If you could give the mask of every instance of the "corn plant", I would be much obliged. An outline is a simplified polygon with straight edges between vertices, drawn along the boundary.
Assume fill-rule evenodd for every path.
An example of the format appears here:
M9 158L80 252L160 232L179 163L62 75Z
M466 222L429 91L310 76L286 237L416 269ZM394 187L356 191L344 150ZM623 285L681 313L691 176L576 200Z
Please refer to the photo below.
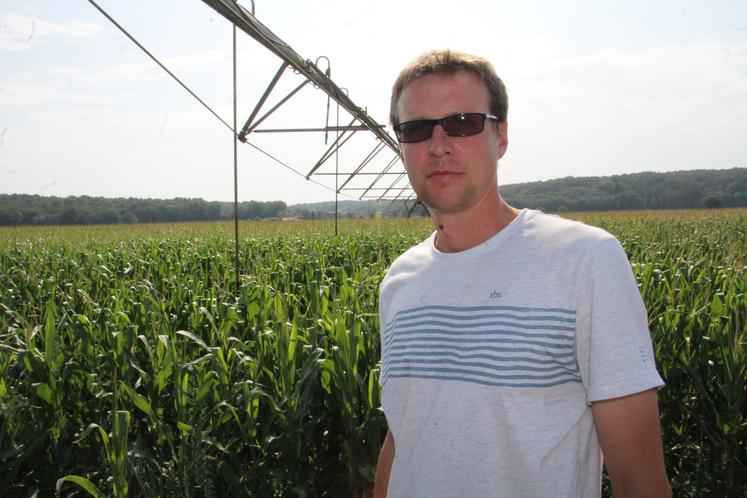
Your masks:
M380 407L378 287L392 259L433 230L428 219L347 221L336 238L327 222L270 222L241 224L239 288L236 292L230 225L194 224L86 227L0 228L0 496L91 496L196 497L210 496L325 497L365 496L372 486L376 460L387 427ZM658 367L667 384L659 393L667 468L677 496L746 496L747 359L745 355L747 222L744 210L645 213L583 213L567 215L610 230L625 247L647 307Z

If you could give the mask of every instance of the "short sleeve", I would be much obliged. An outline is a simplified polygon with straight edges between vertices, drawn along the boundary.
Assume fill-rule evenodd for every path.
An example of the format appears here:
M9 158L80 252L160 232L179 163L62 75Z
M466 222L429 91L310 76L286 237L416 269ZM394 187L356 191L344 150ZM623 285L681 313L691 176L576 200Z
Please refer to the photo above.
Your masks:
M583 267L584 274L579 276L579 301L577 308L576 357L589 402L620 397L663 386L663 382L656 369L653 351L645 308L628 260L622 247L614 237L609 236L590 243Z

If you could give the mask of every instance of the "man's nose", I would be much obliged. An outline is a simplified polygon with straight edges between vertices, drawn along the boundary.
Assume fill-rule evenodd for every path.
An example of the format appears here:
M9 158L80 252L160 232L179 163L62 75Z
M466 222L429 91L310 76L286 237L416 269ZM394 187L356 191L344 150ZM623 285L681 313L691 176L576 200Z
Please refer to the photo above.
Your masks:
M428 147L430 153L437 156L440 156L451 152L451 139L440 124L436 124L433 129L431 137L429 140Z

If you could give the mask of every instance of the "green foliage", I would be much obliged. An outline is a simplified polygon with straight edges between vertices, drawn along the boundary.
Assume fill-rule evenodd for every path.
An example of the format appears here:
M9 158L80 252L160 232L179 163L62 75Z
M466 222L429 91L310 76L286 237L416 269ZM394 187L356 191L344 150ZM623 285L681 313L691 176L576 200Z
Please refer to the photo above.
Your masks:
M657 365L666 385L659 393L666 463L675 497L725 496L747 496L747 396L747 217L744 209L721 213L701 211L677 212L673 214L585 215L583 220L607 229L620 239L630 259L648 312Z
M720 197L711 194L703 198L702 203L702 207L709 209L717 209L723 207L723 202Z
M747 167L719 170L698 170L661 173L648 172L600 177L570 177L546 181L501 186L501 193L512 206L538 208L548 211L633 210L652 209L697 209L703 207L747 207ZM706 200L721 202L719 206L705 205Z
M100 197L72 196L64 198L17 194L0 194L0 226L39 225L78 225L153 222L205 221L234 219L234 204L225 202L210 202L199 199L190 199L178 198L169 200L124 198L109 199ZM239 204L239 218L244 219L279 217L287 206L283 201L266 202L248 201Z
M345 222L337 238L326 222L242 223L240 291L235 295L231 226L216 224L0 229L0 496L218 496L358 497L371 488L378 451L386 429L380 408L378 286L392 259L431 230L428 219ZM658 365L667 385L660 393L667 468L677 496L743 496L747 486L746 352L744 348L746 319L747 219L743 210L577 215L614 233L625 246L647 306Z
M9 229L0 234L0 402L0 496L14 496L86 493L100 496L347 496L370 488L378 450L385 431L378 390L378 284L392 259L424 234L400 236L390 227L363 234L363 225L338 238L331 236L331 226L302 224L250 223L241 229L252 236L241 241L241 292L235 296L232 247L227 226L206 225L133 227L92 232L81 227L29 230Z
M379 216L396 217L405 217L409 214L416 216L422 216L427 215L422 206L407 205L403 202L378 202L374 200L359 201L355 200L340 200L337 204L338 217L343 218L369 218ZM334 201L325 201L321 202L297 204L288 207L285 213L289 216L305 219L323 219L334 218L336 205Z
M513 206L537 208L549 211L672 209L687 209L747 206L747 168L734 168L725 170L701 170L660 173L649 172L606 177L566 178L547 181L500 186L502 194ZM61 198L14 194L0 194L0 226L41 225L71 225L229 220L234 218L234 209L231 203L178 198L170 200L122 198L112 199L85 196ZM239 218L243 220L291 217L309 220L329 219L334 217L336 203L331 201L288 206L282 201L265 202L250 201L239 204ZM385 216L428 215L421 206L409 206L402 203L378 203L374 201L341 200L336 207L340 218L366 218Z

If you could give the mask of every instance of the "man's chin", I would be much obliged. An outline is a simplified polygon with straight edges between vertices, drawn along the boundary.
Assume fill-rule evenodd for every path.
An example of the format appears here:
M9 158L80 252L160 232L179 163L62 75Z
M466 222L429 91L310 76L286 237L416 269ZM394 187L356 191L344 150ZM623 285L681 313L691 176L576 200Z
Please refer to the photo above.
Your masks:
M437 198L435 199L422 199L423 202L433 214L438 214L451 215L461 213L468 209L470 202L466 199L450 199Z

